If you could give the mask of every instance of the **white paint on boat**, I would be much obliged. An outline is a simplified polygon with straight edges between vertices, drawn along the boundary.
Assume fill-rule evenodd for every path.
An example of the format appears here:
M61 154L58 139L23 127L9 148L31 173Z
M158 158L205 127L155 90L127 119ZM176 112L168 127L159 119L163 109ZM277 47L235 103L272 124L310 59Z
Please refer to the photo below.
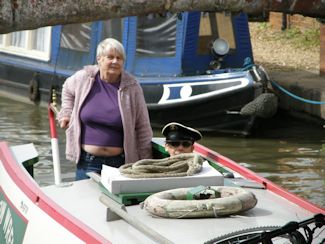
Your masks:
M219 186L224 184L223 176L221 174L210 166L206 160L202 166L201 172L198 173L192 176L166 177L156 178L130 178L126 177L120 173L118 169L108 166L104 166L101 173L101 182L110 192L115 194L122 193L136 193L157 192L170 189L182 187L194 187L198 185L212 185Z
M11 177L8 174L2 163L0 165L0 175L1 189L2 193L9 203L10 207L15 210L17 214L26 219L26 229L23 241L24 244L31 243L29 244L42 243L85 243L74 235L51 217L46 211L39 207L39 205L44 203L38 201L34 202L27 196L25 194L20 187L18 187ZM31 182L34 182L30 176L26 174L26 176L31 178ZM1 228L0 232L3 230Z
M58 138L51 138L51 144L53 160L53 164L54 176L55 180L54 181L56 185L60 185L61 183L61 172L59 150Z
M3 199L11 207L10 211L14 211L17 216L26 223L25 233L21 233L23 237L22 244L47 243L110 243L91 228L84 223L80 222L62 208L44 193L39 186L23 167L22 162L17 162L16 158L29 159L26 155L37 157L34 153L25 155L20 155L24 150L24 148L15 148L11 151L6 142L0 142L0 199ZM55 187L61 190L65 187ZM16 156L12 155L13 150L16 154ZM16 229L17 231L21 231L21 229Z
M84 180L76 182L66 187L48 186L40 188L24 169L22 165L17 163L8 147L5 143L0 142L0 192L19 214L27 223L25 237L22 243L63 243L127 243L133 244L154 243L156 242L122 219L106 222L107 209L105 205L99 201L102 193L97 183L92 180ZM175 243L201 243L230 232L260 226L283 225L291 221L301 221L311 217L317 212L325 214L324 210L286 192L265 179L254 174L248 170L242 168L223 156L205 149L199 145L195 145L196 151L204 156L217 157L218 162L222 162L230 168L236 168L237 175L242 177L242 183L248 178L248 182L254 181L266 187L245 188L254 193L258 201L257 205L252 209L240 214L233 215L229 217L194 219L170 219L154 217L138 205L127 206L126 210L129 215L160 234ZM324 226L322 232L317 231L315 243L318 243L325 238ZM224 185L234 186L236 182L228 179ZM250 187L253 184L245 184Z
M246 76L233 78L229 78L224 80L214 80L210 81L192 82L188 82L172 84L163 84L163 93L161 98L157 104L165 104L181 102L185 99L187 101L191 101L200 99L228 92L237 90L247 86L250 84L250 79L247 78L248 74L247 72ZM192 91L194 88L198 88L206 86L221 85L229 83L239 83L232 86L214 90L200 94L192 95ZM170 97L172 88L179 88L180 92L179 97L171 99ZM183 92L187 95L184 97L186 98L182 97ZM183 91L184 88L186 92ZM189 89L191 89L190 91L189 93Z
M244 213L228 217L216 218L192 219L166 219L152 216L138 205L126 207L127 212L131 215L152 228L175 243L200 243L216 237L234 231L259 226L283 225L290 221L301 221L312 216L312 213L294 204L290 203L285 199L263 189L248 189L256 195L258 202L254 208ZM149 239L133 227L128 224L123 220L119 220L110 222L106 222L106 207L98 201L101 194L102 194L97 184L91 180L83 180L74 183L73 186L60 189L54 186L50 186L42 188L46 194L75 217L95 229L102 235L114 243L155 243Z

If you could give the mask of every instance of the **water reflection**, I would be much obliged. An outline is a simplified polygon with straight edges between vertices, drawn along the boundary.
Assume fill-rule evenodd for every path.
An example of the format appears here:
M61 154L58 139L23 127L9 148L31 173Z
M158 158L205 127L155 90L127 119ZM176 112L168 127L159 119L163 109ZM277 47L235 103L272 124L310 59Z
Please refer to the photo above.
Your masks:
M317 128L313 127L308 129L308 133L302 138L300 132L307 125L295 126L293 127L288 124L287 128L282 128L277 131L278 137L273 134L269 134L265 131L263 137L254 138L220 137L213 135L204 135L204 139L200 142L204 144L244 166L290 191L321 206L325 207L325 164L323 144L324 131L321 127ZM297 132L297 137L294 136ZM282 139L287 136L287 139Z
M325 207L325 130L322 126L297 123L292 123L286 118L276 118L257 135L251 138L246 138L227 136L223 136L211 133L203 133L204 138L201 141L202 144L232 159L242 165L256 172L288 190L321 206ZM0 139L8 141L10 145L15 145L33 142L40 155L40 162L36 165L35 172L35 179L42 185L54 184L51 148L47 112L46 108L25 104L0 97ZM74 163L66 161L64 156L65 144L64 130L58 129L59 143L62 177L63 181L70 181L74 179ZM160 131L155 131L155 136L161 136Z

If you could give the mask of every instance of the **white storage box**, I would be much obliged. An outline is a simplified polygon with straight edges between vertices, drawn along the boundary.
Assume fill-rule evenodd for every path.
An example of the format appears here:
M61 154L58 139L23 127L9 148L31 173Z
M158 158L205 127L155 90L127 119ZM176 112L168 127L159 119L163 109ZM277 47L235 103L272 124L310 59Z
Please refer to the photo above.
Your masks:
M139 178L141 179L128 178L120 174L119 169L104 165L101 174L101 182L105 188L109 191L114 194L123 193L146 193L157 192L170 189L186 187L193 187L201 185L206 186L220 186L224 184L224 180L222 174L210 166L208 162L205 161L203 164L202 171L197 174L192 176L176 177L152 178Z

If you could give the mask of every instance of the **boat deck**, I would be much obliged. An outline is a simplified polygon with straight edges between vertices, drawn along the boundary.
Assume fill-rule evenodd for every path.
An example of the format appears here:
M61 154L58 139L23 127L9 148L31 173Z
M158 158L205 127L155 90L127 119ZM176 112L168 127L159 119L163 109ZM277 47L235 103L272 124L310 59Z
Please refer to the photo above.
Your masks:
M221 235L238 230L261 226L272 226L283 225L290 221L301 221L311 217L315 214L304 210L300 207L277 195L265 189L247 188L255 194L258 200L257 205L252 209L244 213L234 215L230 217L209 218L195 219L171 219L156 217L152 216L138 205L130 206L126 207L126 211L132 216L174 243L202 243ZM99 199L102 194L100 188L96 182L90 179L75 182L70 186L65 187L49 186L42 188L44 192L65 210L113 243L156 243L122 219L106 222L106 206ZM324 230L318 239L322 240L325 236ZM232 184L231 180L227 180L225 184L230 185Z

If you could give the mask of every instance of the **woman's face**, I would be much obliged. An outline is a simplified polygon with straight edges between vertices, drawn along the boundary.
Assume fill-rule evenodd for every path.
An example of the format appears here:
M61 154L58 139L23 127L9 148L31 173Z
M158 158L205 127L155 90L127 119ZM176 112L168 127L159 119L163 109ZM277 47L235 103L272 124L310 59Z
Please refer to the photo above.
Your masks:
M101 73L105 73L113 75L120 75L122 71L124 62L123 57L116 49L111 48L106 55L100 56L97 57L97 60L100 70Z

